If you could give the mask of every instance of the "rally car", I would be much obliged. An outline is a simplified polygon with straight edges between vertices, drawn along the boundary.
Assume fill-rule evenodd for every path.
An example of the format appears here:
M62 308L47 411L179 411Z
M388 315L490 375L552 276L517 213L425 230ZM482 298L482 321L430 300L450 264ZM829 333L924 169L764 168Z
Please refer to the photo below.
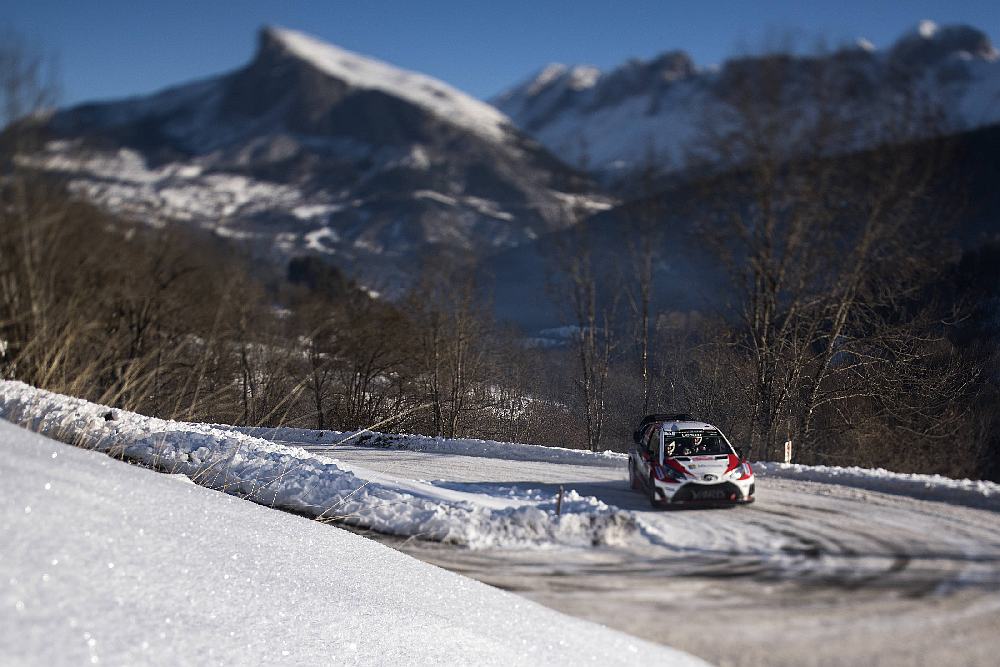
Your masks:
M733 447L719 429L709 424L694 420L687 414L653 414L643 419L634 435L634 442L629 452L629 482L632 489L646 492L653 507L690 504L717 505L747 504L754 501L755 483L754 473L740 451Z

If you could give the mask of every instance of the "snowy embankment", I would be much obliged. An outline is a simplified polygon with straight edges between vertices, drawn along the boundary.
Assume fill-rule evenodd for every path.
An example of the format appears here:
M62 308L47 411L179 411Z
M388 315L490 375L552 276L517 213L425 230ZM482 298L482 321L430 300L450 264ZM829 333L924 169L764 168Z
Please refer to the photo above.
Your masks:
M433 664L522 665L639 664L704 665L687 654L559 613L522 598L419 561L363 537L280 512L276 512L192 485L185 477L164 475L65 445L0 421L0 478L4 491L0 504L0 664L261 664L418 665Z
M623 542L640 535L632 517L591 497L571 493L563 500L561 517L556 515L556 498L526 502L518 500L505 505L478 503L473 495L445 490L435 493L421 492L378 481L378 475L361 477L340 467L331 459L232 430L200 424L167 421L118 410L113 420L106 420L107 407L34 388L19 382L1 381L0 386L0 417L62 441L143 464L161 471L186 475L197 484L229 493L263 505L292 511L320 520L344 522L391 534L413 536L475 547L561 544L582 545Z
M816 466L767 462L754 463L754 469L762 478L775 477L840 485L884 493L996 511L1000 511L1000 484L983 480L954 479L938 475L899 473L886 470L854 467Z

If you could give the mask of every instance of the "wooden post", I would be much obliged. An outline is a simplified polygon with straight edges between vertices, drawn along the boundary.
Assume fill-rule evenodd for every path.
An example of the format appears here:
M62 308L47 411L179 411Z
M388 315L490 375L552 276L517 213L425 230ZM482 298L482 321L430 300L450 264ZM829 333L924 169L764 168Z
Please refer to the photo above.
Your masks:
M557 516L561 515L561 507L563 498L564 490L563 484L559 486L559 491L557 499L556 512Z
M786 422L786 441L784 445L784 464L790 464L792 459L792 449L791 426L791 417Z

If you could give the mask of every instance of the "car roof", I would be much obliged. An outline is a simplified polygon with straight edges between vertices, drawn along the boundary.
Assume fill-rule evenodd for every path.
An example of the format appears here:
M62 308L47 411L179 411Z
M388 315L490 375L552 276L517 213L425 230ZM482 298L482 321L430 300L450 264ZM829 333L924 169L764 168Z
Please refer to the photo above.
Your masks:
M714 426L705 422L693 421L666 421L661 423L657 426L662 430L669 431L698 430L720 430Z

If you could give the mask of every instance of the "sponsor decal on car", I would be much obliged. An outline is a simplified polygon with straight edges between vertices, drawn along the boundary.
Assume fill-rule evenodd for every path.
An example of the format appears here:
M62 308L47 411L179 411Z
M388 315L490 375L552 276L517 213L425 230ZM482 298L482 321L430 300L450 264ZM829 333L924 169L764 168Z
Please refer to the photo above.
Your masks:
M697 500L726 499L726 493L724 489L720 488L707 488L705 489L696 489L692 490L692 499Z

